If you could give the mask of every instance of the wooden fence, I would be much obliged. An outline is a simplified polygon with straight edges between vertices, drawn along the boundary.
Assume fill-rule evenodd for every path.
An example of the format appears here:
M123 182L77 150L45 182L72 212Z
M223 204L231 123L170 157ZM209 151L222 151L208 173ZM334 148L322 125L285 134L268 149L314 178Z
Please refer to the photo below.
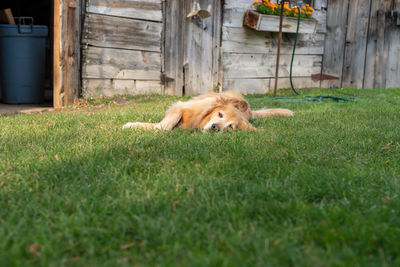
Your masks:
M251 0L91 0L86 2L86 9L84 13L82 37L82 91L84 96L149 93L180 95L184 94L193 95L219 89L236 91L242 93L265 93L271 90L274 80L277 45L277 33L256 31L243 26L243 18L246 10L251 9ZM294 62L293 75L294 83L297 88L331 87L335 85L361 88L374 87L382 88L393 87L400 87L400 0L313 0L315 11L313 16L318 22L316 33L300 34ZM279 88L289 88L289 68L294 39L294 33L286 33L283 37L282 53L279 76ZM337 80L321 81L311 76L322 73L337 77ZM197 10L206 10L210 16L204 19L188 15Z
M336 83L339 86L344 87L367 88L379 88L400 87L400 0L328 0L327 26L327 30L322 72L328 74L339 77L339 80L326 81L322 83L322 87L329 87Z

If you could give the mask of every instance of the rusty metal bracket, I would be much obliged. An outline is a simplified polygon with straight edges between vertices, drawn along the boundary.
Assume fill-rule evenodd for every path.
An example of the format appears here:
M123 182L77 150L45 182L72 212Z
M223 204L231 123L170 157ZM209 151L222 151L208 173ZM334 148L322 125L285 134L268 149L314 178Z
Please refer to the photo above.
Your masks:
M319 74L315 74L311 75L312 80L321 80L319 81L326 80L338 80L341 78L334 76L330 75L321 73L317 73Z
M167 74L162 73L160 76L160 81L162 85L164 85L170 82L172 82L176 80L167 76L165 75Z

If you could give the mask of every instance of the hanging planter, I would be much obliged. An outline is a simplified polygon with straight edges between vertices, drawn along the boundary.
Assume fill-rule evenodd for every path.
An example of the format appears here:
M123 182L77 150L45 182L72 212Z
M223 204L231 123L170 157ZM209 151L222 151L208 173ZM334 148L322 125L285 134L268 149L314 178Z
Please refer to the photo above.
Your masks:
M253 2L254 10L249 10L245 13L243 25L258 31L262 31L279 32L280 17L281 9L280 5L272 3L267 0L262 1L257 1ZM297 28L298 16L302 17L301 18L299 33L315 33L317 26L317 21L311 17L314 9L307 5L302 7L299 13L297 8L292 8L285 4L283 13L284 15L283 19L282 32L295 33Z

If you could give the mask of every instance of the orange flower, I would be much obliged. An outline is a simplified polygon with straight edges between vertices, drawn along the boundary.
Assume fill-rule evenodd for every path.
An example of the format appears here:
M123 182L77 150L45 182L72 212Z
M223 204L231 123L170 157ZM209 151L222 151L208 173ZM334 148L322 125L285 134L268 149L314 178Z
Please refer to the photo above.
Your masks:
M315 11L312 7L308 7L308 10L313 11Z
M306 11L308 12L305 12L306 15L312 15L312 12Z
M289 12L284 13L286 14L287 17L289 14Z

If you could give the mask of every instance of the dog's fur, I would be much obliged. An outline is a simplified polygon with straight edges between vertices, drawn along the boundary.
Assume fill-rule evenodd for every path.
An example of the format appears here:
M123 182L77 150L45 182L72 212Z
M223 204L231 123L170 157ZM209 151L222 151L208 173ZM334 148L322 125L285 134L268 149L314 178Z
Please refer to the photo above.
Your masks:
M279 116L293 116L294 114L291 110L285 109L265 109L254 111L250 110L248 102L244 99L242 95L232 92L214 93L210 92L191 99L185 103L180 101L170 106L161 122L157 123L153 123L133 122L125 124L122 128L140 128L148 130L162 130L169 131L180 125L185 129L199 129L204 131L211 130L217 130L224 131L229 129L250 130L258 130L250 124L248 120L252 118Z

